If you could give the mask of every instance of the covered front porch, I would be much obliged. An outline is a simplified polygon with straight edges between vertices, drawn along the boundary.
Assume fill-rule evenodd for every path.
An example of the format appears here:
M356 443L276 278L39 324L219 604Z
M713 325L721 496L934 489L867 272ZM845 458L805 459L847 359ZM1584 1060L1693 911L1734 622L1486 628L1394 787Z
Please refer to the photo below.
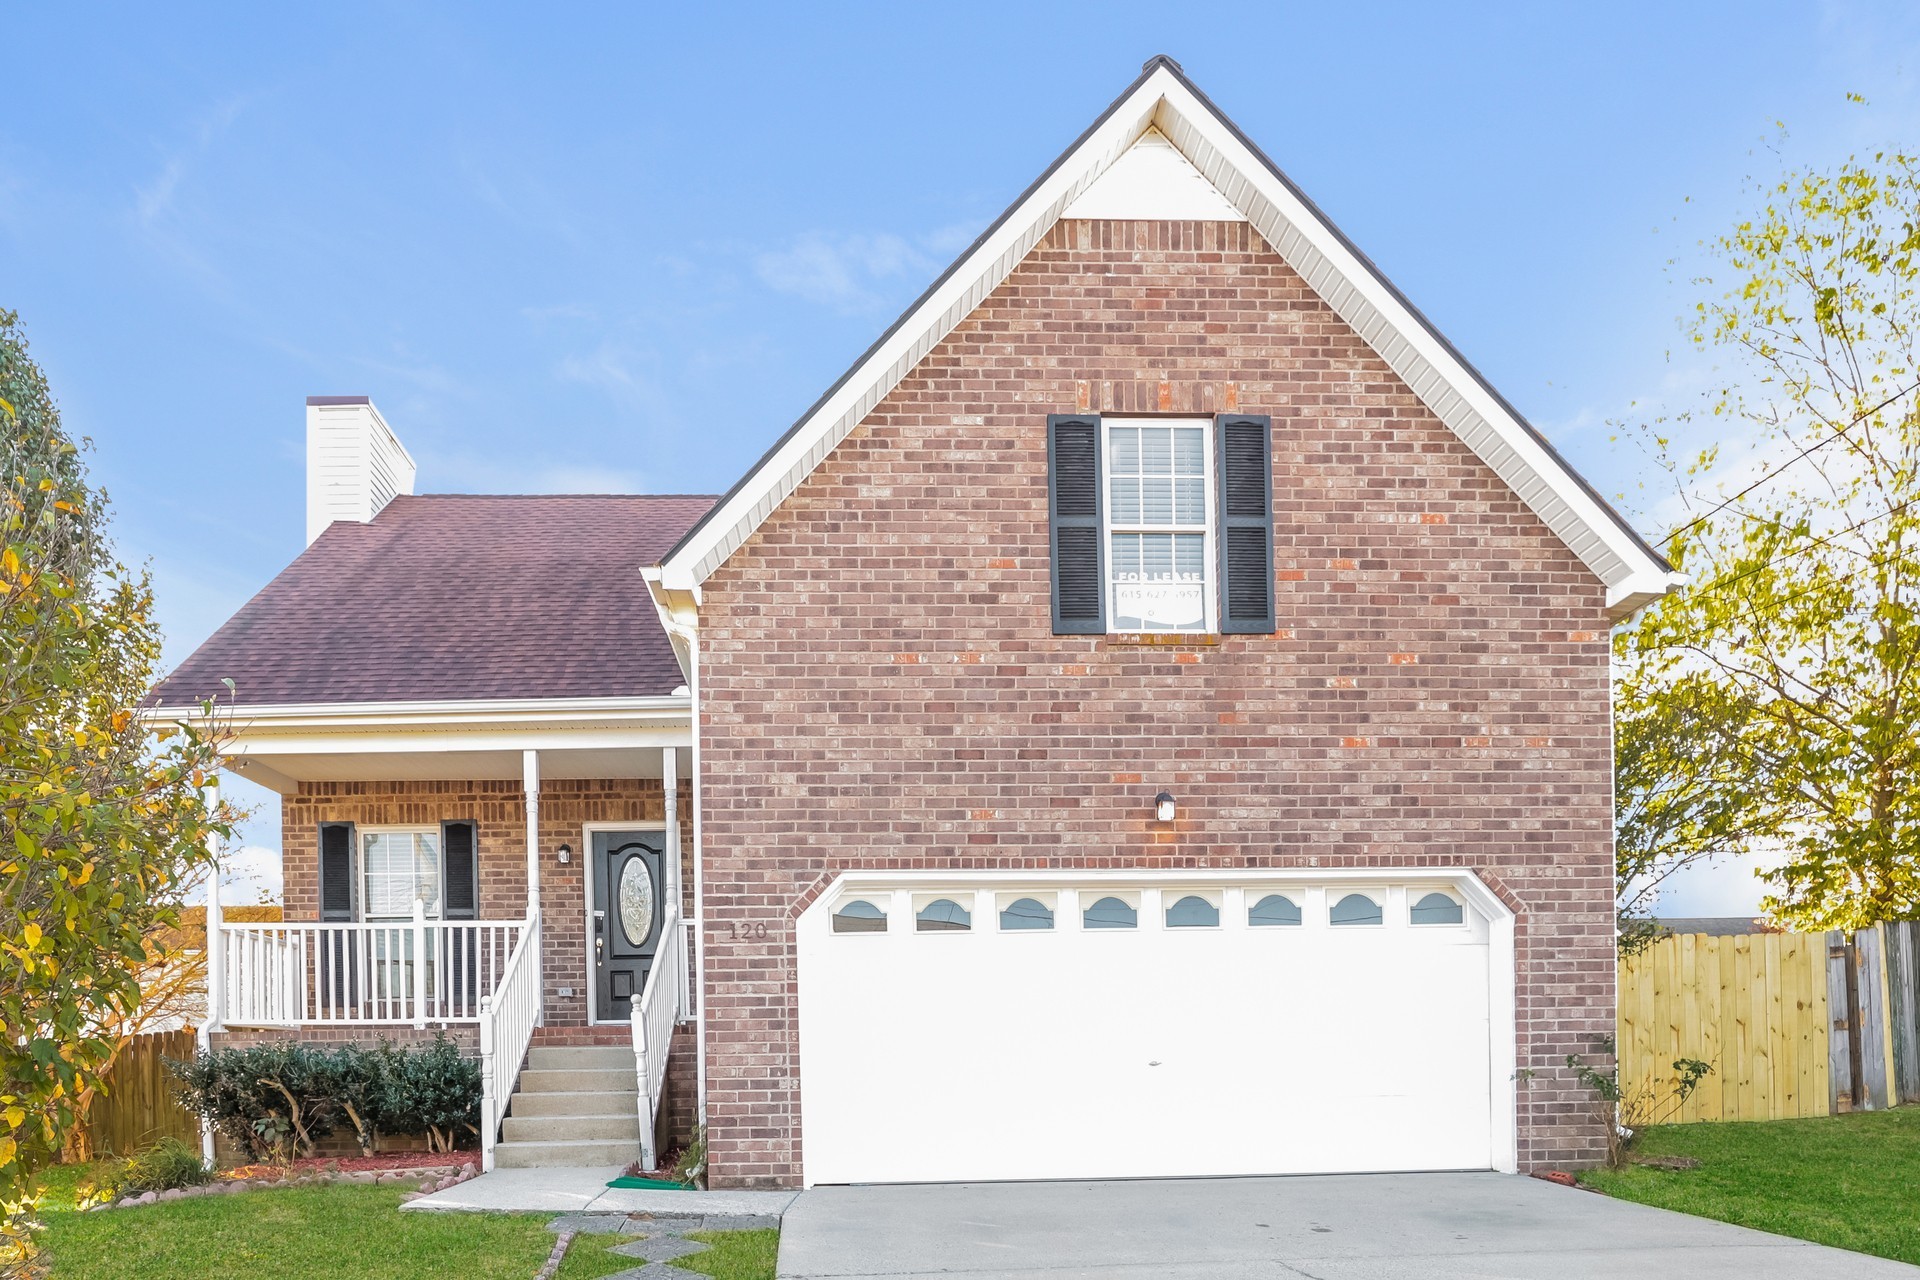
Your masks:
M543 1043L601 1046L590 1075L594 1098L542 1100L589 1113L554 1118L553 1132L579 1135L620 1097L626 1135L638 1120L637 1158L651 1169L674 1029L692 1015L693 994L688 700L676 697L619 701L243 708L224 726L229 768L281 795L285 911L278 924L225 922L215 879L208 908L208 1014L202 1045L275 1035L334 1041L452 1034L480 1058L482 1163L494 1168L510 1107L539 1028ZM631 1084L613 1090L605 1045L618 1033ZM540 1125L514 1106L505 1146L537 1140Z

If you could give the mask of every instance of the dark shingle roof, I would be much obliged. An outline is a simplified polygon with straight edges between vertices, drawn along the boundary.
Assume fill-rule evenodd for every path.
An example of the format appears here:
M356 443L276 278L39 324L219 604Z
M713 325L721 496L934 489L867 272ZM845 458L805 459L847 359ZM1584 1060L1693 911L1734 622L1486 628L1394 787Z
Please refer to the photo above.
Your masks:
M684 681L638 570L658 559L715 501L706 496L435 496L398 496L369 523L336 522L157 687L148 702L181 707L228 694L221 680L232 679L238 705L653 696L668 694Z

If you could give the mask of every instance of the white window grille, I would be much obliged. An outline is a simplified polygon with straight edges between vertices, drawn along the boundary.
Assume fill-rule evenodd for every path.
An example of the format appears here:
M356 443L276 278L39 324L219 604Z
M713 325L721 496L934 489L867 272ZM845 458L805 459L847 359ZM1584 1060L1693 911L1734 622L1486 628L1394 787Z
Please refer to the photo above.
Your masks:
M1216 609L1213 561L1213 480L1209 422L1136 420L1105 421L1106 486L1103 515L1108 541L1109 583L1109 628L1114 631L1205 632L1213 629Z

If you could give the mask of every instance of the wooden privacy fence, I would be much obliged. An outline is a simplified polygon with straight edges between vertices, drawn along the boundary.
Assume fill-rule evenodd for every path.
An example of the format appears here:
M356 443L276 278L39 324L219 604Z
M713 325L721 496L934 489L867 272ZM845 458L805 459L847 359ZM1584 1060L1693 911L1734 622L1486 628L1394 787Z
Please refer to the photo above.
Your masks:
M1676 935L1665 937L1620 963L1616 1047L1623 1090L1648 1090L1662 1100L1674 1096L1676 1059L1698 1059L1714 1069L1667 1119L1674 1123L1797 1118L1920 1101L1920 922L1825 934Z
M1882 926L1885 939L1890 1031L1893 1052L1894 1090L1900 1103L1920 1103L1920 920Z
M193 1056L196 1046L195 1033L188 1029L135 1036L117 1056L107 1076L108 1092L94 1096L83 1128L84 1137L75 1144L86 1156L129 1155L163 1137L174 1136L198 1148L200 1141L200 1121L173 1099L171 1074L165 1069L164 1059L186 1060Z

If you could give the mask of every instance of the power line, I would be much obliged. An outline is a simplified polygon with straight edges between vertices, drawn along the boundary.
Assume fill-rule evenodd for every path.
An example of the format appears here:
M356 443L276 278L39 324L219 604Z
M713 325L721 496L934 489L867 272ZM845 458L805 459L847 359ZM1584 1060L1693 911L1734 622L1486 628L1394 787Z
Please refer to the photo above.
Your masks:
M1831 534L1815 539L1812 544L1800 547L1725 578L1716 580L1685 593L1691 598L1717 591L1823 546L1832 544L1832 540L1880 520L1889 518L1919 503L1919 495L1865 518ZM1774 606L1784 605L1821 589L1822 584L1816 583L1773 601ZM1688 647L1692 642L1679 641L1639 649L1641 653L1654 652L1669 648ZM1762 615L1752 607L1738 610L1741 615L1757 622L1763 620ZM1877 558L1869 555L1870 562L1877 564L1882 562Z
M1843 436L1855 427L1897 399L1920 387L1919 380L1886 397L1828 435L1809 445L1780 465L1764 474L1744 488L1688 523L1669 532L1661 538L1659 546L1665 546L1683 534L1692 530L1763 485L1776 479L1789 467Z

